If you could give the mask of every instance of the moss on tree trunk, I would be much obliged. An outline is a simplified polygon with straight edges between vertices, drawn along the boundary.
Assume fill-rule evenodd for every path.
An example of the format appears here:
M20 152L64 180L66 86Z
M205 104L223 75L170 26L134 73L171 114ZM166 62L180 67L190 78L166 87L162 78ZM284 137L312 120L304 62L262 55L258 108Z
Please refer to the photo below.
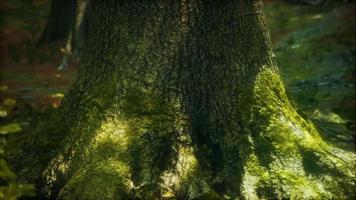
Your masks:
M43 198L54 199L216 199L231 198L256 199L262 198L321 199L344 199L351 198L354 185L354 173L355 155L338 149L324 142L311 123L300 117L289 102L284 90L274 58L268 33L264 24L261 1L119 1L110 0L102 2L91 1L89 22L88 49L84 57L76 80L55 117L57 124L41 131L52 131L56 134L37 134L39 138L49 135L57 140L51 145L52 153L43 152L36 158L42 162L40 191ZM37 139L36 145L46 148L43 140Z

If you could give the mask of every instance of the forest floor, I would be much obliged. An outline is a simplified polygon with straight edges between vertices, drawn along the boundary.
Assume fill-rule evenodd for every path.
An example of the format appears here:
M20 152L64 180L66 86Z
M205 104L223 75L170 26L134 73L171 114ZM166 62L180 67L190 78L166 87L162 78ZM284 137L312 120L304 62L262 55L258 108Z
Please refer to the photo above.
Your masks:
M272 39L274 43L277 60L290 98L302 115L314 122L327 140L347 150L354 151L355 135L351 135L356 131L356 103L355 99L356 75L355 65L356 61L356 3L344 3L340 1L328 1L324 5L311 6L291 4L281 0L268 0L265 4L266 16ZM0 139L0 155L4 154L4 146L6 137L10 137L10 133L21 134L26 134L26 128L33 117L48 107L57 108L66 92L75 78L77 67L77 63L71 63L67 69L61 71L57 69L63 55L61 49L65 43L61 41L40 49L35 48L36 40L45 26L49 5L48 1L38 0L27 1L15 0L2 0L0 4L1 21L0 40L0 136L5 138ZM6 169L10 174L11 168L1 158L0 171ZM8 175L0 173L0 179Z

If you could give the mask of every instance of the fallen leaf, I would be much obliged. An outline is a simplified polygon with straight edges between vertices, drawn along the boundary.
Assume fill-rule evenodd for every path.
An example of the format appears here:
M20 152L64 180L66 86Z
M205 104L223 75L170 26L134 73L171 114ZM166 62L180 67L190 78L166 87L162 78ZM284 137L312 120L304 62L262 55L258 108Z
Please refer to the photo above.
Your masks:
M16 100L9 98L8 98L4 100L3 103L4 105L9 106L14 106L16 104Z
M16 175L14 174L9 166L5 160L1 159L0 160L0 178L4 180L14 180L16 177Z
M17 123L11 123L13 124L3 125L5 126L0 126L0 134L6 135L6 134L18 132L22 130L21 126Z
M312 16L312 19L319 19L323 18L323 15L321 14L316 15Z
M292 49L296 49L300 47L302 45L298 44L294 44L296 45L292 45L291 48Z
M0 110L0 117L6 117L8 114L6 110Z
M64 94L60 93L54 93L56 94L52 94L51 97L54 98L63 98L64 96Z
M0 88L1 93L2 92L8 90L8 86L6 85L1 85Z
M228 200L232 198L228 195L226 194L225 194L224 193L223 198Z
M53 103L52 101L52 105L54 108L58 108L60 106L61 102L61 100L59 99L54 99Z

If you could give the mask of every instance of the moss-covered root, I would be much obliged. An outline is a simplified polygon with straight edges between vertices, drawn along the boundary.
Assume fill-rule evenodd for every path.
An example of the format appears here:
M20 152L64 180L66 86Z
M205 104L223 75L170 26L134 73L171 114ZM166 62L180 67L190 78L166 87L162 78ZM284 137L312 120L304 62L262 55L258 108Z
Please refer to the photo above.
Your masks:
M244 168L245 170L243 178L242 189L243 196L247 199L255 199L272 197L282 199L286 198L291 199L355 199L355 165L356 157L354 153L341 150L334 147L323 141L316 130L311 123L300 117L291 105L286 96L283 85L278 74L274 71L270 69L263 69L256 78L254 86L254 92L252 132L249 136L250 145L252 148L247 156L245 154L246 162Z
M61 200L84 199L96 199L100 200L109 199L114 199L123 200L128 199L129 195L128 193L130 190L129 168L125 163L118 161L114 159L104 159L106 160L98 161L95 163L91 163L83 168L82 170L78 170L62 189L59 194L57 198Z
M112 111L118 109L111 109L98 128L87 133L87 140L76 140L70 139L67 150L62 152L52 159L48 167L43 173L46 187L42 188L47 197L66 200L79 199L95 200L126 199L193 199L210 192L205 176L200 171L192 149L187 143L189 139L180 139L181 143L174 141L175 135L172 131L171 120L166 121L160 116L137 116L129 117L124 114ZM186 134L181 138L188 138Z
M46 183L46 187L42 188L46 196L48 196L59 199L127 199L128 192L130 187L131 172L128 157L128 146L130 141L129 134L129 130L125 120L119 117L111 117L107 116L106 120L102 121L101 126L92 133L87 133L88 139L83 143L77 142L81 140L76 140L69 143L67 150L62 152L52 159L44 174L44 179ZM60 190L58 196L54 197L52 193L57 190ZM53 187L61 187L57 189Z

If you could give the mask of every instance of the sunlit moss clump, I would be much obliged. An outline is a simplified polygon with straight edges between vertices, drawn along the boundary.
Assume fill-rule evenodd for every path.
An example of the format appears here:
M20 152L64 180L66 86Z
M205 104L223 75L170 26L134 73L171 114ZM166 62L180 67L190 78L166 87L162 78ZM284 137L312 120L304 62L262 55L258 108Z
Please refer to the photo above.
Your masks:
M274 71L270 69L265 69L260 72L256 78L254 86L253 119L256 127L251 134L251 146L253 150L245 164L245 170L242 187L243 194L248 199L265 198L272 197L298 199L347 199L354 195L353 189L355 186L355 173L354 168L356 157L353 153L344 151L331 146L322 140L318 133L312 124L300 117L290 104L285 93L283 85L278 74Z
M178 197L192 199L197 198L210 193L211 189L207 182L206 175L200 171L199 165L194 155L192 147L188 145L189 141L189 137L185 134L178 139L183 143L167 145L168 140L174 135L165 136L160 133L151 134L152 128L157 126L158 122L154 120L154 117L139 117L127 118L122 115L116 115L111 113L103 122L88 146L80 150L86 153L79 157L75 157L70 161L64 161L60 156L54 159L53 163L45 174L47 174L47 183L49 187L51 182L57 182L55 174L49 171L57 172L59 169L68 176L68 180L58 194L58 199L75 199L79 197L87 199L126 199L130 198L147 199L156 199L159 195L166 199L174 199Z
M86 199L125 199L125 194L129 191L131 182L130 181L131 173L128 164L127 152L129 137L129 131L121 119L112 120L110 118L103 122L101 127L96 132L94 137L87 148L80 149L86 153L82 159L75 158L75 163L72 163L70 167L72 172L71 177L69 180L61 190L58 196L64 199L73 199L79 197ZM97 187L102 185L105 187Z

